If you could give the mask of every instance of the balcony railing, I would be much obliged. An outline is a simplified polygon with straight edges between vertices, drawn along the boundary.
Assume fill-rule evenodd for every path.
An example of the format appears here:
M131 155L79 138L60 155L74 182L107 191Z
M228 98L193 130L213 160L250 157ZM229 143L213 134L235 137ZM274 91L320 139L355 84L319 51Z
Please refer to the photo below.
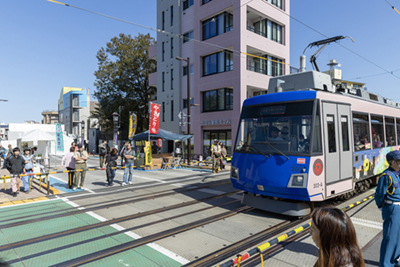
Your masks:
M253 66L251 65L247 65L247 70L259 73L266 75L268 75L267 73L267 69Z
M248 30L253 32L266 38L267 38L267 37L266 33L258 30L251 26L247 26L247 28Z

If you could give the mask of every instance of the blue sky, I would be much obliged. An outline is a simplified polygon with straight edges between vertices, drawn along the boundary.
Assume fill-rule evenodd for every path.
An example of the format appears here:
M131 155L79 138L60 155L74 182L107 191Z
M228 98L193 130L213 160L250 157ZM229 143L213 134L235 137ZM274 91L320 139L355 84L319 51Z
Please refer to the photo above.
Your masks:
M148 30L72 8L41 0L0 0L0 99L6 99L10 102L0 102L0 122L22 122L26 120L41 121L42 110L56 110L61 88L67 86L88 88L94 93L94 72L97 68L96 52L113 37L123 33L135 36L139 33L147 33ZM399 70L393 73L400 77L400 65L398 61L399 31L400 16L383 0L334 0L292 0L290 9L292 16L329 37L340 35L351 36L356 43L342 39L341 44L389 71ZM398 91L399 79L389 74L358 79L357 78L386 72L336 44L328 45L316 61L321 69L326 71L328 59L336 59L342 64L343 78L367 83L368 90L400 102ZM111 1L87 0L67 0L61 1L76 6L152 27L156 27L156 0L115 0ZM326 38L292 19L291 20L291 66L299 67L299 57L310 42ZM307 69L311 70L308 57L317 50L306 50L307 62ZM394 5L400 10L400 2L392 0ZM155 37L154 32L149 33Z

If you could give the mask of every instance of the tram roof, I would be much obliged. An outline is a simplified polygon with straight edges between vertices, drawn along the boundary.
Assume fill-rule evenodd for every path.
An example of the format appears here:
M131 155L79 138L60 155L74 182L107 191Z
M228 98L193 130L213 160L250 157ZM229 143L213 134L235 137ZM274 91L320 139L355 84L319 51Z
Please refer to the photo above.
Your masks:
M300 90L298 91L282 92L263 95L253 97L249 98L244 101L243 106L255 105L260 104L279 102L293 101L300 100L315 99L317 96L317 91L313 90Z

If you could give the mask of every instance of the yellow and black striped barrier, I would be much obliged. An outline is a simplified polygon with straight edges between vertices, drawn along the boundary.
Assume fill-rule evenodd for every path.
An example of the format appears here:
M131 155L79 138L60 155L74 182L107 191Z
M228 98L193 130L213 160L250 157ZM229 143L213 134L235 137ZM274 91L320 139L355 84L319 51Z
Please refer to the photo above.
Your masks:
M254 255L259 254L261 258L262 265L263 267L263 259L262 252L274 245L275 245L290 237L303 231L307 229L311 226L311 222L308 223L303 225L271 240L254 248L242 255L239 255L234 259L229 260L218 266L219 267L228 267L237 265L239 267L241 262L245 260ZM342 209L344 211L359 205L365 202L374 198L372 195L368 197L349 205Z

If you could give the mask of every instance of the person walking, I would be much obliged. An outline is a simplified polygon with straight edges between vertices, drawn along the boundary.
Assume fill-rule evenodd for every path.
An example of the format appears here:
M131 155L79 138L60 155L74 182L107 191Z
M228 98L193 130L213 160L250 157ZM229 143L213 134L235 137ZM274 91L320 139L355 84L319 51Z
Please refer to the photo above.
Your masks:
M123 156L125 160L125 166L126 168L124 172L123 181L122 186L125 186L127 183L132 184L132 178L134 162L135 157L135 153L130 143L128 143L130 142L126 143L126 148L123 154ZM129 179L128 176L128 172L129 174Z
M390 166L380 175L375 195L375 203L382 212L383 226L383 237L380 250L380 254L379 267L392 267L400 264L396 260L400 258L400 180L399 176L400 168L400 153L397 149L386 154L386 160Z
M8 146L8 151L6 155L6 157L3 164L3 168L6 168L6 161L7 161L9 157L13 155L13 151L12 146L10 143Z
M220 142L221 150L221 164L222 168L220 169L225 169L226 162L227 152L225 145Z
M75 161L74 157L75 147L70 147L70 152L68 153L62 158L61 163L61 167L62 169L64 165L68 171L68 188L72 189L73 187L74 181L74 177L75 171L74 173L75 167Z
M107 182L108 182L107 186L113 186L113 181L115 177L116 170L118 157L118 150L115 148L113 148L110 153L106 156L105 163L106 170Z
M100 168L103 168L103 166L106 154L107 154L107 141L105 140L104 139L103 143L102 143L98 146L99 148L100 164Z
M24 149L24 155L22 155L25 165L24 167L25 171L25 174L32 174L33 172L33 164L36 163L33 158L33 155L30 155L31 149L27 147L27 148ZM32 176L30 175L26 176L23 176L22 179L24 187L24 192L27 194L29 194L29 187L30 181Z
M362 252L357 242L356 232L351 220L345 212L333 206L329 206L327 207L317 208L313 211L310 232L312 238L317 247L319 248L318 259L314 266L315 267L365 267Z
M219 144L218 145L218 140L215 139L214 141L214 145L212 147L211 151L211 155L213 159L212 172L214 173L218 173L219 171L219 167L220 163L219 163L221 152L221 148Z
M79 144L78 147L78 151L74 151L75 166L76 170L83 170L78 172L76 172L75 177L73 190L75 191L77 188L80 189L85 189L83 188L86 172L87 166L86 162L88 158L88 156L87 152L83 150L83 148L81 144ZM79 188L78 186L79 180L80 180Z
M19 154L20 153L20 149L16 146L13 150L13 156L10 156L6 163L8 171L10 172L12 193L13 197L16 197L18 192L17 193L18 188L19 176L21 174L25 171L24 169L25 163L23 159Z

